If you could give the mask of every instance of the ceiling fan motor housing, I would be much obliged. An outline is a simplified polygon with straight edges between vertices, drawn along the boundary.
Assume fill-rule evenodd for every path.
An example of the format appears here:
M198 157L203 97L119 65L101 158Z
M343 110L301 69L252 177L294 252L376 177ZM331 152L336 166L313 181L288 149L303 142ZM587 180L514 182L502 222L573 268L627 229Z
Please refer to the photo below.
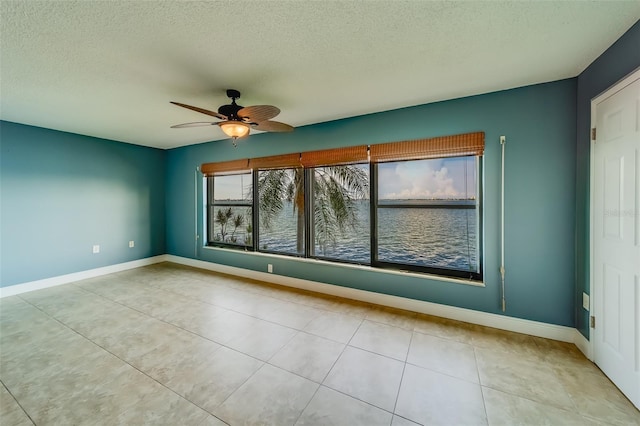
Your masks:
M239 116L238 118L237 113L241 108L242 110L243 106L237 105L234 100L233 104L228 105L224 105L219 107L218 112L219 113L225 116L230 120L239 120Z
M223 105L219 107L218 112L219 113L226 116L230 120L241 120L237 115L238 111L243 108L243 106L237 105L235 101L240 98L240 92L236 90L232 89L228 89L226 93L228 97L232 99L232 103L228 105Z

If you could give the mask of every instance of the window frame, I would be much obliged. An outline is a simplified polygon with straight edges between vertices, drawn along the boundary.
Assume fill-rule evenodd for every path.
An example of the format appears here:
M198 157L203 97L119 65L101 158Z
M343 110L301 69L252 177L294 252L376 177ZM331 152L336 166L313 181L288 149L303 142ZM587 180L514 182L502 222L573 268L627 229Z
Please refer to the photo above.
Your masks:
M484 277L484 217L483 213L484 149L484 132L466 134L375 145L368 145L272 156L253 159L243 159L224 162L203 164L202 168L205 178L207 199L206 206L207 219L204 225L207 237L205 247L219 247L295 258L314 259L340 264L364 265L378 269L413 272L481 282ZM389 206L380 205L378 198L378 167L380 163L424 160L451 157L474 157L476 161L476 202L474 208L476 212L476 243L477 271L471 271L379 260L378 210ZM313 211L314 204L313 181L316 168L337 165L357 165L368 164L369 174L369 232L370 243L369 262L355 261L315 254L315 243ZM259 173L264 170L297 168L302 166L304 195L304 230L303 251L294 253L260 249L260 222ZM246 207L251 209L252 245L228 243L212 240L214 208L223 207ZM247 174L251 176L252 188L252 199L250 203L215 203L214 178L233 174ZM442 154L450 142L451 152ZM411 207L421 209L439 208L425 206ZM363 162L363 152L367 153ZM469 208L453 206L451 208Z
M352 265L372 266L372 256L371 243L369 246L369 261L365 262L354 260L343 259L335 257L326 256L315 254L315 245L314 210L315 194L312 189L315 170L318 168L328 167L326 166L316 166L304 170L309 173L305 177L308 183L308 187L306 187L306 193L311 195L305 201L308 205L308 218L307 222L309 226L306 230L309 240L306 248L308 252L307 258ZM371 175L371 171L373 163L367 162L355 162L342 165L358 166L366 164L368 169L369 189L368 199L371 207L371 187L372 183ZM369 234L371 234L372 228L371 217L369 220Z
M305 215L303 249L302 253L288 252L264 249L260 249L260 211L259 207L260 203L259 198L259 172L271 169L294 169L297 167L274 167L272 168L257 168L252 171L254 187L253 191L254 200L259 200L253 204L254 218L254 230L253 251L263 253L298 258L308 258L307 247L308 249L308 233L307 226L308 222L307 213L307 201L308 197L304 196L304 217ZM303 171L303 186L306 196L307 192L307 169L300 167Z
M371 202L370 210L371 224L371 266L383 269L402 270L421 273L479 281L483 281L483 195L481 182L483 174L483 156L473 156L476 160L476 203L474 209L477 214L477 219L474 225L476 229L476 235L477 271L468 271L450 268L436 267L405 263L384 261L379 259L378 228L378 209L383 208L397 208L398 205L391 206L379 205L378 194L378 163L371 163L370 175L371 177ZM411 206L411 208L422 209L433 209L441 207ZM467 209L468 207L451 206L452 209ZM400 160L404 161L422 161L420 160Z
M205 178L207 199L206 204L206 211L207 219L205 225L207 239L204 246L213 247L222 247L238 249L246 251L254 251L256 235L254 222L255 214L255 207L253 199L255 195L254 190L253 171L242 170L237 173L227 173L223 174L206 176ZM244 207L251 210L251 222L252 228L251 245L240 244L215 240L213 234L215 227L211 222L216 208L220 207ZM246 203L232 202L220 202L216 203L215 196L215 186L214 179L232 175L240 175L243 174L251 176L252 188L251 193L253 198Z

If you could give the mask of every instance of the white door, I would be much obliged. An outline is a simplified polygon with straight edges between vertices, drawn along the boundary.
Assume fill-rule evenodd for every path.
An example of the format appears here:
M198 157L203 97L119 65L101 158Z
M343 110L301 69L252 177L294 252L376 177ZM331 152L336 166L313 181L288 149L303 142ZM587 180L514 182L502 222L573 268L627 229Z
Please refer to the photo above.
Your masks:
M592 329L594 360L601 369L636 406L640 408L640 71L636 71L632 76L594 100L596 137L592 152L594 170L592 199L592 253L593 313L596 327Z

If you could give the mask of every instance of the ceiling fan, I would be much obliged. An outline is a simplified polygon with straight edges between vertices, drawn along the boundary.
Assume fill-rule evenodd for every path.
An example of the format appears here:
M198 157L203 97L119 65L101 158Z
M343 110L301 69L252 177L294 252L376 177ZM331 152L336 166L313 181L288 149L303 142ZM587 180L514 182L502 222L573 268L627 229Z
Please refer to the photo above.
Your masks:
M280 113L280 109L271 105L259 105L244 107L235 103L240 97L240 92L234 89L230 89L226 91L227 96L232 99L231 104L220 106L217 112L177 102L170 101L172 104L218 118L224 121L216 122L194 122L175 125L170 128L182 128L214 125L218 125L222 131L233 139L233 145L236 146L236 139L249 135L251 128L262 131L271 132L288 132L293 131L293 127L287 124L270 120Z

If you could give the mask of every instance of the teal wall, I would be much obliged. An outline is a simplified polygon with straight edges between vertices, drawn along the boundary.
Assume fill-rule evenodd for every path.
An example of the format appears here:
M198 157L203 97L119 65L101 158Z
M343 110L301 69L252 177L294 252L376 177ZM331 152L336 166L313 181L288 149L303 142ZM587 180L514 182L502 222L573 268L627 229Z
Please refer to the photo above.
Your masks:
M259 134L240 141L234 150L229 139L169 150L167 158L166 194L167 200L167 253L216 263L266 272L268 263L272 263L277 274L500 314L500 282L498 270L500 263L500 135L507 136L506 155L506 315L567 326L575 326L575 208L576 78L561 81L380 113L302 127L289 134ZM202 223L202 180L197 178L196 167L202 163L345 146L464 133L483 130L486 134L484 166L484 254L485 288L409 276L390 275L373 270L364 271L331 265L202 248L196 244L196 213Z
M12 123L3 121L0 125L0 236L0 286L7 286L125 262L165 253L165 167L166 151ZM94 243L102 246L99 254L91 253ZM128 248L128 240L135 240L135 248Z
M640 21L634 24L629 30L577 77L577 134L576 157L576 249L576 274L577 278L576 299L577 313L576 326L583 335L589 336L589 324L588 320L589 312L581 308L583 291L590 295L589 274L590 265L589 258L589 196L590 152L591 100L640 66Z

